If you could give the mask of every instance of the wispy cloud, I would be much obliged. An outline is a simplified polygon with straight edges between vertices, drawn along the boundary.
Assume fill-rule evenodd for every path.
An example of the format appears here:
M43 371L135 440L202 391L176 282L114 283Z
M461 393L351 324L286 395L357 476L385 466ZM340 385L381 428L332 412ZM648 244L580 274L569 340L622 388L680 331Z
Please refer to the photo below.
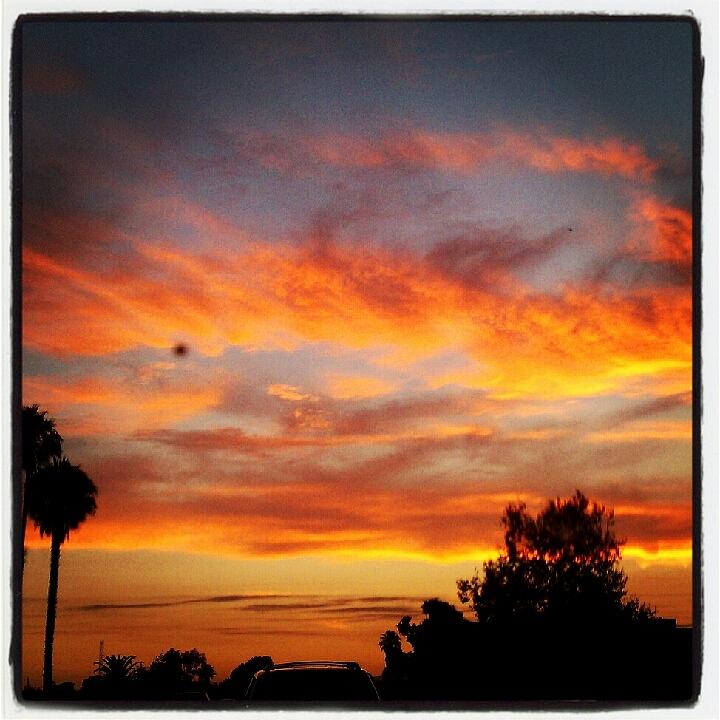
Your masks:
M47 352L98 355L139 347L171 348L179 338L206 355L216 355L229 346L292 348L303 342L333 342L349 348L387 348L412 361L449 347L461 347L479 362L478 373L487 387L498 393L584 394L607 391L631 378L690 368L690 298L684 288L624 288L608 286L567 285L551 293L523 291L509 298L490 287L478 287L439 271L423 258L407 253L393 253L369 247L362 253L330 246L279 247L257 243L224 257L194 254L152 246L141 246L134 274L107 278L27 249L23 255L26 276L24 342L28 347ZM62 306L47 301L48 278L52 278L53 298L62 298Z
M289 595L265 594L248 594L244 595L228 595L164 601L137 603L105 603L82 605L71 609L82 611L96 611L125 609L129 610L155 608L171 607L192 604L237 603L244 601L277 598L293 597Z
M116 433L130 433L139 429L153 427L162 427L207 410L217 404L220 398L220 388L198 384L194 387L186 381L172 379L168 382L152 383L152 369L145 368L145 377L138 382L132 383L117 378L113 381L105 377L82 376L70 379L53 376L25 375L22 385L23 402L27 404L38 403L62 416L65 431L73 435L103 435L111 430ZM155 368L155 372L162 372L162 368Z
M637 227L637 233L629 240L628 248L631 252L646 260L669 263L686 268L690 267L692 260L692 216L688 210L662 201L654 196L645 196L637 200L633 207L631 216Z
M284 135L246 131L229 133L229 144L245 159L251 159L267 169L285 173L307 174L324 165L345 168L411 170L438 170L463 174L473 173L492 163L514 163L545 173L593 173L605 176L616 176L648 182L660 164L649 157L639 145L614 137L580 139L556 134L544 128L524 129L498 126L492 129L475 132L441 132L415 127L408 127L374 136L331 133L322 135L289 137Z
M361 558L403 557L421 559L479 561L496 553L501 541L500 516L508 502L526 501L531 509L542 505L551 486L561 493L572 492L583 467L583 488L593 497L618 510L618 526L629 547L687 547L691 520L689 479L682 479L683 455L690 452L685 438L680 455L667 458L667 438L634 437L626 442L581 442L583 429L574 435L545 438L502 437L478 439L465 436L396 445L389 453L363 460L359 447L353 450L354 463L343 465L329 457L268 458L261 468L224 463L225 470L215 464L212 479L207 476L208 459L193 453L197 468L178 462L185 476L164 465L153 482L163 485L155 493L146 482L139 482L133 464L109 462L102 468L87 467L104 485L102 513L73 536L70 546L150 548L213 552L250 557L315 554ZM464 469L469 465L486 469L470 479ZM236 597L202 598L201 602L232 602ZM507 491L517 485L516 477L523 477L523 491ZM42 542L33 535L28 543L35 547ZM264 596L255 603L265 605L270 601ZM628 468L638 468L628 481Z
M243 612L266 613L284 613L310 610L322 614L367 614L384 616L403 614L423 601L420 596L333 597L328 596L278 594L250 594L230 595L132 603L103 603L80 605L69 609L85 612L128 610L141 610L153 608L164 608L197 604L218 604L229 603L236 604ZM274 600L283 600L283 602L267 602ZM394 604L387 604L390 600Z

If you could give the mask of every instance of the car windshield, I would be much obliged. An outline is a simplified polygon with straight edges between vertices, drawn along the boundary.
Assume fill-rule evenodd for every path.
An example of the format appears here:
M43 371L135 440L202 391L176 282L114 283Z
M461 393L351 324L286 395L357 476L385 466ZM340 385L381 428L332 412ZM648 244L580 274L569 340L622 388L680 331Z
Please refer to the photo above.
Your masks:
M333 668L278 670L265 673L257 678L252 696L252 700L299 701L320 701L324 700L335 701L377 701L377 695L371 680L364 672Z

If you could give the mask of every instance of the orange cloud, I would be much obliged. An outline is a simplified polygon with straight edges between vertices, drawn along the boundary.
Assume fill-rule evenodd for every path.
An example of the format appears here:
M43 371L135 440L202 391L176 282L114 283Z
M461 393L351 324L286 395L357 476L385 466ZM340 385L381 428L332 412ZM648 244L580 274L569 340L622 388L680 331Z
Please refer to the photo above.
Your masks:
M482 489L478 483L413 484L412 489L383 484L365 476L352 483L347 474L329 475L308 468L283 479L257 478L244 473L235 478L218 473L212 483L195 480L187 483L171 473L155 492L139 479L148 477L148 468L132 472L133 483L121 485L115 475L132 470L132 464L115 463L116 469L88 469L96 480L103 476L111 496L103 495L98 515L72 535L69 548L122 549L159 549L226 554L244 557L322 555L351 555L355 560L371 558L402 558L431 560L435 562L478 562L497 555L503 542L499 519L508 502L525 501L530 509L542 507L547 500L538 490L513 493ZM619 535L628 539L624 555L650 562L687 561L689 551L690 505L676 506L649 499L641 505L625 503L615 507ZM28 545L35 548L48 544L32 532Z
M502 134L502 153L509 158L515 158L531 167L550 173L563 172L591 172L603 175L616 175L648 181L658 167L658 163L650 159L638 145L627 143L618 138L609 138L598 141L581 141L573 138L561 137L538 133L532 134L509 131Z
M142 428L157 428L166 426L207 410L218 403L220 396L220 388L193 388L186 385L171 387L165 385L152 387L141 383L133 387L122 381L112 382L104 378L83 377L73 380L47 376L24 376L22 384L23 405L38 403L48 410L51 416L62 418L62 434L67 435L99 435L109 433L126 433Z
M692 424L691 420L683 421L667 421L640 421L629 423L618 429L600 431L588 433L587 438L590 442L635 442L639 440L668 440L689 441L692 437Z
M138 246L139 253L128 272L109 277L71 266L28 248L24 252L24 314L23 337L25 346L55 354L100 355L141 346L170 348L180 339L206 355L217 355L229 346L292 348L303 342L326 342L400 355L402 364L451 347L466 351L477 363L475 386L483 386L504 397L527 393L548 396L585 395L625 387L636 378L663 377L669 373L682 373L681 391L690 388L691 342L691 296L686 288L661 287L630 290L569 286L552 295L521 291L513 297L499 296L438 272L424 258L367 248L361 253L336 247L290 247L257 243L240 246L235 254L197 255L155 246Z
M644 259L657 262L667 262L683 267L690 267L692 260L692 215L686 210L664 202L655 197L649 196L638 200L632 209L631 218L637 226L637 233L628 244L628 249Z
M317 553L328 555L352 552L354 559L389 556L443 560L484 556L492 549L477 540L492 534L503 506L503 499L493 493L461 507L456 493L447 488L437 489L427 486L405 498L399 513L397 489L375 486L364 482L353 486L302 475L281 481L247 482L215 482L211 485L175 483L171 498L159 503L145 487L142 494L131 491L122 497L122 504L109 509L107 497L98 515L72 535L72 548L140 549L147 548L213 552L243 556L294 555ZM450 518L466 524L467 533L458 538ZM33 533L28 543L30 547L44 546L46 542ZM427 507L433 507L433 514L428 518Z

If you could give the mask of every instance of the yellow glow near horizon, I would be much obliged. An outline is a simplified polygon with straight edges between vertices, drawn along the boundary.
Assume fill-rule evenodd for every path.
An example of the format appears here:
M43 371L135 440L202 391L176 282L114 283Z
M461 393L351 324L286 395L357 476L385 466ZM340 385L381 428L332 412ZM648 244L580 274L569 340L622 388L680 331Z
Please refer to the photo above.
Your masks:
M623 557L630 559L637 560L641 567L649 567L653 565L679 565L686 567L692 564L693 551L691 545L683 545L675 547L660 547L654 550L636 546L629 546L623 547L622 553Z
M464 547L460 549L437 550L409 549L401 547L361 547L368 538L367 533L334 531L325 533L302 533L290 535L296 539L304 537L315 542L325 540L343 541L352 545L353 541L361 543L359 547L329 548L311 553L318 558L362 561L371 560L406 560L426 562L439 565L466 562L478 563L497 558L501 553L499 545ZM173 551L196 555L212 555L219 558L223 557L252 560L286 558L291 562L294 558L307 557L308 548L302 548L292 552L283 551L256 553L234 549L224 544L214 550L210 547L198 550L193 535L186 531L173 535L164 530L154 540L144 544L127 542L129 538L106 539L100 542L94 539L85 540L77 534L63 546L63 552L94 550L103 551ZM675 545L660 542L652 546L624 545L621 550L621 558L636 560L644 566L657 565L688 565L692 563L692 545L684 543ZM36 531L28 534L26 546L32 549L44 549L49 547L49 541L40 537Z

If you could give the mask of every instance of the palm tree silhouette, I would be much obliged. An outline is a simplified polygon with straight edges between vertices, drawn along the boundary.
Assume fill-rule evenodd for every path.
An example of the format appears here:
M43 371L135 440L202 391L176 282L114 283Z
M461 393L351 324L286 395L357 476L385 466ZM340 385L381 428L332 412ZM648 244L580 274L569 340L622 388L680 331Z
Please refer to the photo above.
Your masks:
M54 459L60 459L63 439L56 429L54 420L47 416L47 411L40 411L39 406L35 405L22 407L21 431L22 470L24 477L21 489L22 523L21 530L23 546L25 541L27 518L27 509L25 498L27 487L27 480L40 469L46 466Z
M401 641L398 633L392 630L386 630L380 637L379 643L378 643L381 650L387 658L391 658L403 652L402 651Z
M95 514L97 489L93 482L79 466L72 465L66 457L53 459L49 465L41 468L27 479L27 494L26 498L27 512L42 536L51 536L51 547L43 673L43 690L48 695L52 689L52 661L57 602L60 553L61 544L69 537L70 531L75 529L91 515Z
M135 660L135 655L108 655L93 663L97 666L94 672L105 678L112 683L120 683L132 678L136 675L142 666L141 662Z

